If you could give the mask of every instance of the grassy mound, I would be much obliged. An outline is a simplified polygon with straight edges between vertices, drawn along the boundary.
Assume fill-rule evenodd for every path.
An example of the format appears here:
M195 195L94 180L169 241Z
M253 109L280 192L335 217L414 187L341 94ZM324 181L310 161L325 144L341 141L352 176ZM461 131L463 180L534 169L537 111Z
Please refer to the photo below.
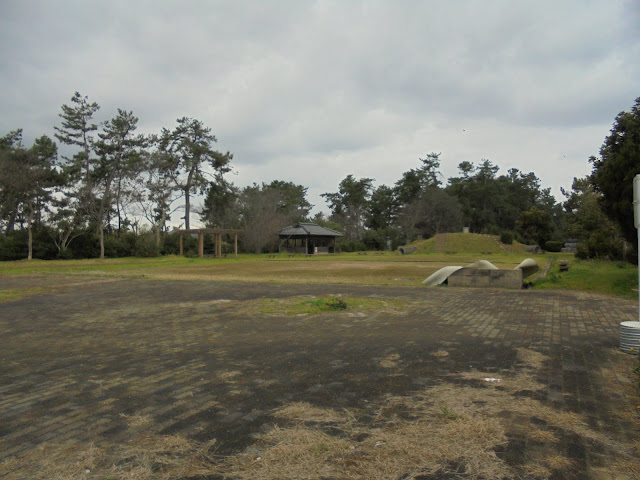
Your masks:
M410 246L417 248L416 253L423 254L429 254L433 253L442 254L479 254L483 255L492 254L519 253L526 253L522 245L514 242L513 246L500 243L499 236L482 234L464 233L443 233L426 240L420 240L413 242Z

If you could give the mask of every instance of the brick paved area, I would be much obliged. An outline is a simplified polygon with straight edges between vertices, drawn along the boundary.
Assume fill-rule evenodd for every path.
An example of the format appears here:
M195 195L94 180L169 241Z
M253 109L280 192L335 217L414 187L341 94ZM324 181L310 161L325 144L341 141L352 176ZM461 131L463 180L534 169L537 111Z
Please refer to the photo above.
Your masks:
M616 392L603 389L602 370L615 352L620 321L637 319L637 306L632 302L581 293L434 288L373 287L186 282L95 279L83 285L0 305L0 459L21 455L43 442L94 442L98 445L122 441L127 435L127 423L133 417L146 419L149 432L184 434L199 440L219 438L219 454L236 454L252 442L253 435L271 421L271 411L287 402L306 401L321 406L356 408L388 394L403 395L415 389L448 381L454 373L473 371L494 372L520 368L515 347L526 347L546 354L550 358L537 377L547 388L538 394L548 405L585 415L591 425L610 436L632 438L640 433L634 417L614 415L617 408L625 408ZM311 317L256 314L255 299L322 294L347 294L402 299L406 307L394 313L348 311ZM599 453L579 444L572 447L579 462L594 462ZM21 279L0 279L0 288L10 288ZM78 279L59 277L55 285L78 283ZM396 359L391 368L380 363L391 354ZM54 276L32 281L50 285ZM437 351L447 351L447 356L433 357Z

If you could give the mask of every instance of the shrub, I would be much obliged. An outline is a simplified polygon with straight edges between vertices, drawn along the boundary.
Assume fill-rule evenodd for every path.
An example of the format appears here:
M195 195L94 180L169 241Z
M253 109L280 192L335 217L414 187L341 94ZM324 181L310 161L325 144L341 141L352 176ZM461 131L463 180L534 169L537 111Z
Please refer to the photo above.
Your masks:
M559 241L547 241L545 244L545 250L549 252L560 252L564 245L564 243Z
M149 232L145 232L136 238L135 249L135 256L142 257L155 257L159 255L159 249L156 243L155 236Z
M68 260L73 258L73 252L69 249L63 249L58 253L57 258L63 260Z
M339 251L345 252L349 252L366 251L367 247L363 242L357 241L346 241L338 243L337 247Z
M514 237L513 233L509 231L505 231L500 234L500 242L507 245L511 245L513 243Z

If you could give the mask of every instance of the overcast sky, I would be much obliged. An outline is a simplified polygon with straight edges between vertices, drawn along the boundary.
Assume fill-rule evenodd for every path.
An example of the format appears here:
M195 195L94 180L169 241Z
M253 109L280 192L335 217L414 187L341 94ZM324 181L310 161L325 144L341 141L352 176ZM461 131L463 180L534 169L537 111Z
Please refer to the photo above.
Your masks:
M433 1L159 1L39 1L1 0L0 5L0 134L22 127L27 143L43 133L52 136L62 106L77 91L102 105L96 120L110 119L119 107L137 114L141 130L149 133L173 127L178 117L189 116L202 120L218 137L218 149L233 152L235 173L228 178L239 186L280 179L305 185L316 211L328 209L319 194L337 191L339 181L349 174L376 179L374 185L391 185L430 152L441 152L443 177L456 176L459 162L489 159L504 172L511 167L534 172L561 202L560 187L570 188L573 177L589 174L588 156L596 155L618 112L629 109L640 94L640 4L637 0Z

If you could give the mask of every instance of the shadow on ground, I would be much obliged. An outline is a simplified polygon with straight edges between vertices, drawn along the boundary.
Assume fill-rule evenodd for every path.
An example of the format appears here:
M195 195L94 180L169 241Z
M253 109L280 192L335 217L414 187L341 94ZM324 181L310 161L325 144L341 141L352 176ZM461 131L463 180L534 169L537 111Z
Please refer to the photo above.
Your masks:
M94 279L81 285L75 277L14 277L0 280L0 289L31 289L28 297L1 304L0 334L4 340L0 356L0 473L10 478L172 478L176 479L235 478L379 478L390 479L517 478L527 479L640 478L637 441L640 427L636 406L640 403L632 378L633 358L616 351L618 323L637 318L637 307L631 302L580 293L398 287L364 287ZM312 297L331 295L348 299L346 311L313 314L291 314L290 306Z

